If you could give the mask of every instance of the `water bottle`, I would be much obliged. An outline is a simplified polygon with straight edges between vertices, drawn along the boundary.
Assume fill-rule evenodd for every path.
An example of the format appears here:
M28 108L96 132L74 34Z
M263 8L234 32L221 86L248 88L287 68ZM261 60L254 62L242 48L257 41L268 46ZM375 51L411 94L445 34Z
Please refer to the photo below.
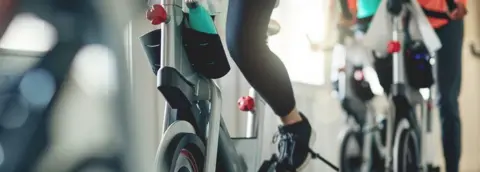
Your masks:
M217 34L216 28L213 20L208 11L200 4L196 2L195 2L188 4L189 12L188 18L189 20L189 24L191 28L192 29L201 32L209 34Z

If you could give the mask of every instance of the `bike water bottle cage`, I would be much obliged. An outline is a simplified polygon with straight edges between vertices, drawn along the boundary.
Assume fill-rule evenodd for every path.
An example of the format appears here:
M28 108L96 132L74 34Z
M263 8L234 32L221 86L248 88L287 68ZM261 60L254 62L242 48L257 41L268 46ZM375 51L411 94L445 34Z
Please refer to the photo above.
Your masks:
M365 79L364 71L363 70L363 66L354 66L353 69L353 73L351 77L350 78L352 84L352 88L354 92L358 97L359 99L363 101L367 101L371 100L374 96L374 94L371 89L369 82Z
M184 17L182 21L182 41L189 61L196 72L210 79L216 79L224 76L231 70L219 35L217 34L204 33L190 28L188 24L188 13L184 13ZM156 74L160 67L161 38L162 29L157 29L146 34L141 37L143 47L146 53L154 74ZM211 16L213 21L214 16Z
M430 60L432 57L427 48L423 40L416 40L412 39L411 35L408 29L406 29L405 32L404 44L405 48L403 53L404 57L405 68L406 78L410 86L416 89L432 87L434 81L433 76L432 66ZM410 19L412 19L411 13L406 13L405 18L404 26L409 29L410 23Z
M230 68L220 36L217 34L212 34L200 32L190 28L187 26L188 22L188 14L185 14L182 26L182 38L183 44L185 48L187 56L194 70L199 73L210 79L216 79L225 76L230 70Z
M432 86L434 82L432 67L430 60L433 57L429 53L423 41L412 40L406 43L406 48L404 54L405 63L407 79L410 86L417 89L423 88L427 88Z
M200 74L210 79L216 79L220 78L224 76L230 71L230 67L220 38L218 34L209 34L198 32L192 29L184 28L183 31L183 36L182 38L186 52L188 58L191 64L193 69Z

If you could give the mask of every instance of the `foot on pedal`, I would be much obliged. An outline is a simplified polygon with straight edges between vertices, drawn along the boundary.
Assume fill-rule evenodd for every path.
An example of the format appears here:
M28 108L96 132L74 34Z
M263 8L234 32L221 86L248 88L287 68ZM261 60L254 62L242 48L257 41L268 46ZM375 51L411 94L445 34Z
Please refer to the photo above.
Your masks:
M274 142L278 142L278 148L279 154L278 158L280 166L288 167L295 171L299 171L305 168L311 158L310 152L310 148L313 144L315 140L315 134L311 127L311 125L303 114L301 114L302 118L302 121L294 124L279 127L279 131L274 137Z

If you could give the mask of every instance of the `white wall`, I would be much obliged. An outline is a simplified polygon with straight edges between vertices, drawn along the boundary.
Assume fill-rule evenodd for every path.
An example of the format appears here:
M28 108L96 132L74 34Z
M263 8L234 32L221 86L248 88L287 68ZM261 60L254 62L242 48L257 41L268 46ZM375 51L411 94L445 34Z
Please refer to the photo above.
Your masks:
M479 87L480 83L480 57L474 57L470 52L470 44L472 43L476 44L477 49L480 48L480 2L478 1L469 1L468 9L469 13L465 20L465 36L463 56L462 84L461 93L459 101L460 107L462 126L462 150L463 148L461 163L461 169L465 172L476 172L480 171L480 134L477 132L480 131L480 108L479 104L480 100L480 91Z

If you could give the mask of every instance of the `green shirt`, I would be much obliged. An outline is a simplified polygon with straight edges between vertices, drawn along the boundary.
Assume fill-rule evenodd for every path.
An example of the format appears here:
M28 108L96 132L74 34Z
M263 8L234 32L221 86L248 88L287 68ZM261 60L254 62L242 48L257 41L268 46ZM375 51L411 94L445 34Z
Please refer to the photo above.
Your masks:
M378 8L381 2L381 0L357 0L357 18L364 18L369 17L374 15Z

